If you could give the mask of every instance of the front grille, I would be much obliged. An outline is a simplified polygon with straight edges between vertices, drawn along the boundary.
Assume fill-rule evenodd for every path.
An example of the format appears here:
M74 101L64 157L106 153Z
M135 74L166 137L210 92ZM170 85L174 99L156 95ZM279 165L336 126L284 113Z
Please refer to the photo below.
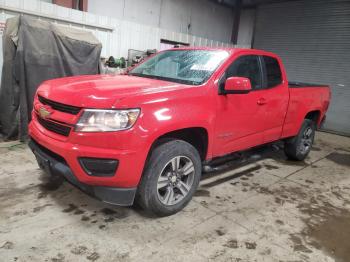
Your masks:
M42 104L51 106L55 110L71 114L75 115L79 113L81 109L80 107L73 106L64 104L47 99L41 96L37 96L39 100Z
M42 126L48 130L53 132L64 136L68 136L70 132L71 128L67 126L65 126L55 122L46 120L41 118L38 115L37 117L38 121Z

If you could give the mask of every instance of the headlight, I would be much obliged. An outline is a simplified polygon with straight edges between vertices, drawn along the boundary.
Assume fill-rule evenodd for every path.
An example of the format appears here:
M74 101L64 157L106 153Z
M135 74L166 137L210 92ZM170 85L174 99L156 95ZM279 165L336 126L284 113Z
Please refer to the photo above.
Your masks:
M127 129L132 127L136 121L139 115L140 111L139 109L115 110L85 109L82 114L77 124L76 123L75 131L82 132L103 132L123 130Z

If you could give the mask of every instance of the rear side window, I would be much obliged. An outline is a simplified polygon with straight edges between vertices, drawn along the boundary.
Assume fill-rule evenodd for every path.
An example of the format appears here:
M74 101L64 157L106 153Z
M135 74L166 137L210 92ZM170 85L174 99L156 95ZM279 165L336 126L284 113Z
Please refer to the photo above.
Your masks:
M266 78L267 86L268 88L276 86L282 83L282 76L279 64L277 60L277 59L267 56L263 56L264 64L265 62L266 74Z

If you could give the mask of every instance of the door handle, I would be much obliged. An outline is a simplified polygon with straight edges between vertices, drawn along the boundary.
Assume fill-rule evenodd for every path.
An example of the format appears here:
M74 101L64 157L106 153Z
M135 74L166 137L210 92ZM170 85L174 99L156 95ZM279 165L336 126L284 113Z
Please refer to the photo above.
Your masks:
M257 104L259 105L263 105L267 103L267 102L265 98L261 98L257 100Z

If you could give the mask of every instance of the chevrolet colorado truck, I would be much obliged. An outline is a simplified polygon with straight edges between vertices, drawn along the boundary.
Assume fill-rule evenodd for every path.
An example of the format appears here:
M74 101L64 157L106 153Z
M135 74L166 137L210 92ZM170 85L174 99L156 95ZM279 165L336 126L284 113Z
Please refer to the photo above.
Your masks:
M330 88L326 86L288 82L285 69L280 58L273 53L251 49L178 48L160 52L133 68L125 75L114 76L104 75L68 77L46 81L40 85L35 96L31 122L29 128L30 140L29 145L42 169L52 176L61 176L77 187L96 198L108 203L127 206L137 201L143 208L158 216L170 215L182 210L191 199L201 179L202 164L222 156L278 140L285 141L284 151L288 158L301 161L309 154L314 138L315 130L323 121L330 102Z

